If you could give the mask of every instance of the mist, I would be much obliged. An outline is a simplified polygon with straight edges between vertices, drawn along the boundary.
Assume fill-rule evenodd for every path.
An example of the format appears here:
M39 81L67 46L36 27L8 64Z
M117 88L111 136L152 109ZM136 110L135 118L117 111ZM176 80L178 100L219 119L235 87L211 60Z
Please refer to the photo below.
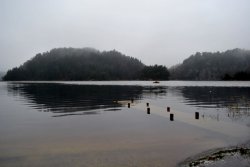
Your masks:
M2 0L0 6L0 18L1 22L0 35L0 71L5 71L13 67L18 66L37 54L51 50L52 48L65 47L72 47L76 48L91 47L102 51L115 49L129 56L135 57L141 60L147 65L160 64L165 65L168 67L180 63L186 58L196 52L211 51L209 52L222 51L234 48L250 49L250 24L249 20L250 12L250 0L188 0L177 0L173 1L167 0L128 0L124 1L118 0L105 0L101 1L95 0L47 0L41 1L35 0Z

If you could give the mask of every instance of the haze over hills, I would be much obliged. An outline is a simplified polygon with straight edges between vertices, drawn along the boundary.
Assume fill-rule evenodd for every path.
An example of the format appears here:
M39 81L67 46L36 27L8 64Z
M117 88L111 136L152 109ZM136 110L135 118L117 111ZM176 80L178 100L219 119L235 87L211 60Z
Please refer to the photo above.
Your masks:
M126 56L115 50L111 51L107 51L101 52L95 49L91 48L84 48L80 49L72 48L58 48L56 49L52 49L51 51L40 54L40 53L30 60L26 61L24 64L17 68L17 67L10 70L7 73L3 78L5 80L127 80L150 79L154 79L157 75L157 79L166 80L169 74L167 68L163 66L145 66L141 61L137 59L132 57Z
M124 55L116 50L101 52L92 48L84 48L80 49L72 48L57 48L47 52L38 54L30 60L26 61L22 66L10 69L3 78L5 80L71 80L168 80L170 74L170 79L175 80L250 80L250 50L236 49L230 50L223 52L217 52L213 53L209 52L198 52L183 61L184 63L173 66L169 70L164 66L157 65L151 66L146 66L138 59Z
M250 80L250 51L241 49L235 49L231 50L228 50L224 52L217 52L213 53L209 52L201 52L203 53L198 52L183 61L183 63L177 65L170 68L171 79L178 80Z
M101 80L110 79L110 80L117 79L136 79L136 73L141 70L145 66L140 61L134 58L123 55L117 51L101 52L97 50L90 48L75 49L73 48L59 48L53 49L51 51L40 54L40 53L30 60L26 61L24 64L19 67L8 71L6 77L5 75L4 80L92 80L97 79ZM133 70L135 73L131 73L127 70Z
M1 71L0 72L0 80L1 82L2 78L6 73Z

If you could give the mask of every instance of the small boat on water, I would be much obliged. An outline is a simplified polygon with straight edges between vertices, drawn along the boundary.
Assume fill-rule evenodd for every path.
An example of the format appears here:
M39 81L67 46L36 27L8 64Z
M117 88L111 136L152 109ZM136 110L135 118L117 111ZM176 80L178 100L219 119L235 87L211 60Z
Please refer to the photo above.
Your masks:
M159 81L155 81L152 83L161 83Z

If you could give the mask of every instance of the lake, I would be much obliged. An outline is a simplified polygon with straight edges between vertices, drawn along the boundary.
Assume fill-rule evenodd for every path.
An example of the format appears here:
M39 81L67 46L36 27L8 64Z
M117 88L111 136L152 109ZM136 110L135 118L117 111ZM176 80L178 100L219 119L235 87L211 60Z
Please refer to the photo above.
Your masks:
M187 158L208 150L225 147L236 146L248 142L250 138L250 82L202 82L166 81L155 84L150 81L106 81L102 82L86 81L82 82L0 82L0 167L21 166L26 167L33 166L79 166L108 167L127 166L132 167L139 166L150 167L176 166ZM173 114L173 120L170 120L170 114ZM171 111L166 111L169 106Z

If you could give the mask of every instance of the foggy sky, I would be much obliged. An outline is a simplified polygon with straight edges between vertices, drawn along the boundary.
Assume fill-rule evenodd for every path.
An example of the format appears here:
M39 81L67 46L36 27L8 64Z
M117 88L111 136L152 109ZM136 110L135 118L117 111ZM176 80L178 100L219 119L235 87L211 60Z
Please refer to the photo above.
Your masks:
M115 49L129 56L135 57L139 59L144 63L148 65L159 64L165 65L168 67L180 63L186 58L198 51L224 51L228 49L239 48L250 49L250 0L0 0L0 71L6 70L20 65L37 54L59 47L74 47L78 48L87 47L92 47L102 51Z

